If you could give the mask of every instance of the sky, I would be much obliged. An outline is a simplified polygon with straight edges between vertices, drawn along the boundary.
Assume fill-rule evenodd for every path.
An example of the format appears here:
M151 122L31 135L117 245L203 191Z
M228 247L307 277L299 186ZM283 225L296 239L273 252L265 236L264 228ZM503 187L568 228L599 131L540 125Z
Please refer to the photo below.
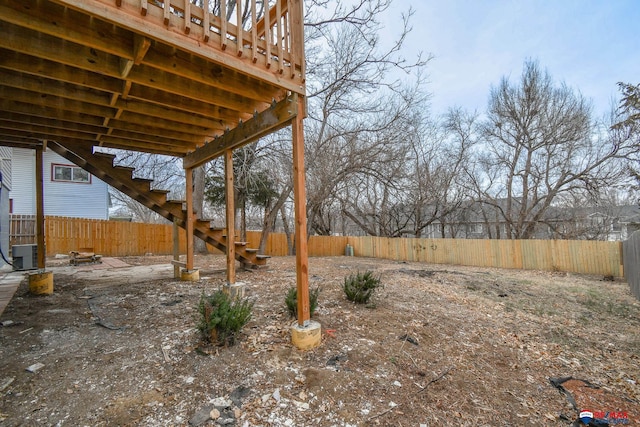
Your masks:
M504 76L514 83L520 78L525 60L535 60L559 84L563 82L593 102L593 111L598 117L606 114L618 96L617 81L640 84L640 0L394 0L383 21L385 37L393 37L401 13L412 7L415 13L411 21L413 29L403 50L403 56L410 58L421 52L435 56L427 66L428 88L432 95L431 111L436 114L445 113L449 107L460 106L470 111L485 112L491 87L498 85Z

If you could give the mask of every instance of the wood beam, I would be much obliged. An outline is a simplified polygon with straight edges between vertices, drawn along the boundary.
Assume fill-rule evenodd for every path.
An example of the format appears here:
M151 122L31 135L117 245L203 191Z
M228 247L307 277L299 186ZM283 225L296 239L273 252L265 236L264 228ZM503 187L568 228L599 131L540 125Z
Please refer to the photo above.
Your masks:
M213 140L184 157L182 165L186 168L196 167L203 164L212 159L223 155L226 150L235 149L252 142L287 125L296 117L297 113L296 102L299 97L295 94L279 102L263 112L257 114L251 119L244 123L240 123L236 128Z
M36 228L37 250L37 259L38 269L44 270L46 266L45 232L44 227L44 171L43 154L44 148L41 146L36 148L35 164L36 216Z
M231 285L235 283L236 278L235 269L235 217L234 212L235 208L233 166L233 151L229 149L224 152L225 168L225 187L227 244L227 257L226 261L227 279L227 284Z
M160 70L181 76L260 101L269 99L275 87L254 79L249 80L243 73L224 72L220 65L212 63L194 55L179 55L180 51L175 51L175 55L167 55L163 46L159 46L162 51L150 51L151 42L149 38L125 30L89 16L51 3L46 10L38 6L38 0L26 0L18 2L0 0L0 14L4 20L13 24L105 52L121 58L122 76L126 77L133 65L139 65L143 62ZM210 14L206 13L204 18L209 18ZM145 55L149 50L149 56Z
M186 231L186 269L191 272L194 268L194 229L193 206L193 168L185 168L186 192L186 211L185 215L186 221L185 227Z
M173 223L172 231L173 243L173 261L180 261L179 229L179 220L174 218ZM177 279L181 278L180 271L180 266L174 263L174 278Z
M304 104L304 97L298 97L297 102L297 116L292 124L293 152L293 168L294 192L296 265L298 324L300 326L306 326L310 318L308 257L307 236L306 201L305 178L304 155L304 142L303 121L305 105Z
M0 37L0 47L84 70L116 78L122 78L121 58L72 42L65 41L8 24L2 24L7 26L5 37ZM192 81L176 75L165 73L159 73L155 70L143 64L129 71L127 78L130 82L178 95L185 96L192 99L217 105L237 111L243 111L247 109L262 109L267 100L262 102L250 101L228 91L208 85Z

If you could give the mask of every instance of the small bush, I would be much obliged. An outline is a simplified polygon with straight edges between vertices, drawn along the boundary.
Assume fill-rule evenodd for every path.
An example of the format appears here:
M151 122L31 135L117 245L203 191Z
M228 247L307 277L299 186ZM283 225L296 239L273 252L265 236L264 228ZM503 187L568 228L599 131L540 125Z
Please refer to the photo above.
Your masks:
M288 291L285 299L285 303L288 310L289 314L292 318L297 318L297 287L291 287ZM309 290L309 294L310 316L314 316L313 315L317 307L320 288L318 287L312 290Z
M369 271L362 273L352 274L344 279L343 289L348 300L360 304L368 304L374 292L377 288L382 286L380 282L380 278L373 275L373 272Z
M233 299L226 293L222 291L218 291L208 296L203 293L200 299L198 307L198 318L197 327L207 341L220 345L233 345L240 330L250 321L252 314L253 303L246 299Z

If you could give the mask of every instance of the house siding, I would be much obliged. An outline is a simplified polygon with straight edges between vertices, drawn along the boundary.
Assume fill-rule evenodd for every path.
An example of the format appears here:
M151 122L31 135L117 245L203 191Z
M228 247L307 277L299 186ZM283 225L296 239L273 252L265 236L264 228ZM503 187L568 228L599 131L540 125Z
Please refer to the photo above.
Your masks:
M44 166L44 215L97 219L108 219L108 185L92 175L90 184L53 181L52 176L52 164L74 166L72 163L53 152L49 150L44 153L43 160ZM11 194L13 201L13 214L35 214L35 185L34 181L35 159L35 154L34 150L14 149L13 154L14 163L13 180L13 190Z
M14 148L12 155L12 187L10 196L13 201L13 209L12 213L16 214L29 215L35 214L35 179L34 175L35 165L35 150L21 149Z
M11 188L11 168L12 164L11 159L12 150L8 147L0 147L0 171L2 175L2 179L0 185L0 248L2 255L0 258L0 266L4 266L6 263L3 259L8 257L9 251L10 218L9 207L9 192Z

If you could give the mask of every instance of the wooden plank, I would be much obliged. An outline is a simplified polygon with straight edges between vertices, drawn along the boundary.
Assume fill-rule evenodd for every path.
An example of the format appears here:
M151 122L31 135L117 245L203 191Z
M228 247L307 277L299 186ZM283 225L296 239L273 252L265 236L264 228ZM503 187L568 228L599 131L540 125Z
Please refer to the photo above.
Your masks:
M297 295L298 326L305 326L310 319L309 294L309 283L307 233L306 202L304 155L304 131L303 127L304 97L298 97L296 106L297 110L297 114L295 119L292 124L293 166L294 196L296 261Z
M230 149L225 151L224 158L225 182L225 205L227 236L227 242L235 242L235 216L233 162L233 151ZM231 285L235 283L236 278L235 265L235 260L236 250L234 244L227 244L226 265L227 284Z
M220 2L221 26L220 30L221 34L220 47L222 51L226 51L228 40L227 19L226 4L226 0Z
M278 62L277 73L282 74L284 70L283 57L283 40L282 15L282 6L280 1L276 1L276 18L277 16L276 24L277 46L278 58Z
M243 16L242 9L242 0L236 0L236 15L237 19L236 32L236 52L238 57L243 57L243 24L242 20Z
M211 22L210 20L211 16L209 4L209 0L204 0L203 9L204 10L203 27L204 33L203 40L206 44L209 41L211 33L211 28L210 30Z
M186 191L186 234L187 238L186 242L187 246L186 255L186 269L190 271L194 269L194 239L193 228L194 224L193 211L193 169L190 168L185 169Z
M179 227L178 222L175 218L172 223L172 231L173 261L179 261L180 254L179 239ZM174 278L181 278L180 268L181 266L174 265ZM160 252L160 248L156 248L156 253Z
M38 269L44 269L46 264L46 259L44 217L44 173L43 169L44 165L43 160L43 148L41 146L35 150L35 172L36 212L36 227L37 249L37 263Z
M271 133L291 123L298 113L296 106L300 101L296 102L297 96L282 100L268 109L257 114L251 119L244 123L239 124L237 127L212 141L197 149L183 158L183 166L186 168L196 167L205 163L210 160L223 154L227 149L235 149L252 142L267 134Z
M190 0L185 0L184 3L184 33L188 35L191 31L192 26L191 21L192 18L191 13L191 4Z
M258 57L258 38L256 25L257 23L257 11L256 0L251 0L251 31L250 29L251 37L252 54L251 59L253 64L257 63Z

